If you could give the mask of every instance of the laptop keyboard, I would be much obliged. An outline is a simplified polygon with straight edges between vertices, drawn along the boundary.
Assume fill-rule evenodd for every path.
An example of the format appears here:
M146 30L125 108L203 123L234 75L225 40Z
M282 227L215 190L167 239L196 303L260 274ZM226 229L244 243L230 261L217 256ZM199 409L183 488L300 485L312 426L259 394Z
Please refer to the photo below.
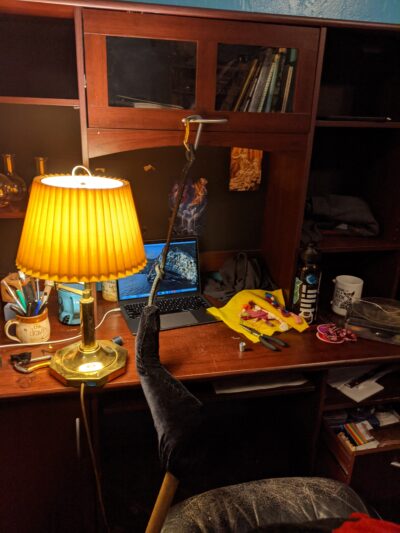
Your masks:
M199 296L193 296L189 297L184 297L168 298L156 300L155 304L160 310L161 314L171 313L183 311L189 311L209 307L209 305L205 299ZM141 302L143 303L137 303L125 304L125 308L128 315L131 319L138 317L147 303Z

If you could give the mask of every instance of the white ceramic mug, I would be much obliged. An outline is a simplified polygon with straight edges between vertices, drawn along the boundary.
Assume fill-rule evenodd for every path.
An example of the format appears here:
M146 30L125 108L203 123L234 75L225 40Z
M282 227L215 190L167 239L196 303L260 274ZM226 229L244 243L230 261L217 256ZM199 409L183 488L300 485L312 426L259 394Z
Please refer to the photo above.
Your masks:
M26 316L16 315L16 317L5 323L5 333L8 338L17 342L25 343L42 342L47 341L50 337L50 326L47 308L40 315L32 316ZM9 330L15 325L15 336Z
M339 315L345 316L353 301L361 297L363 286L363 279L353 276L345 275L341 275L336 277L333 281L335 285L332 302L332 311Z

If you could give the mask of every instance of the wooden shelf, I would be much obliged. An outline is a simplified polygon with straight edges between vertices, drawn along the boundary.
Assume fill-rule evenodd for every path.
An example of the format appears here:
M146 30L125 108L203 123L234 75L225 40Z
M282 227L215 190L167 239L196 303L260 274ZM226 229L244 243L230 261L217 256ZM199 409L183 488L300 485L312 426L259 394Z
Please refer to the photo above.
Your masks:
M359 403L352 400L336 389L328 386L324 405L324 411L328 411L346 409L357 408L361 406L378 404L400 402L399 381L399 373L395 372L387 375L380 379L379 383L383 385L384 389L378 393Z
M392 129L400 129L400 122L396 121L376 121L352 120L326 120L320 119L316 121L316 127L341 128L369 128Z
M0 219L23 219L25 216L25 210L21 210L20 208L15 208L7 206L8 207L0 208Z
M76 107L79 108L79 99L69 99L47 98L23 97L4 96L0 96L0 103L9 104L39 105L54 106Z
M336 253L341 252L345 253L382 251L393 251L400 250L400 242L387 241L387 240L379 238L359 237L355 237L335 235L323 235L322 240L317 244L320 251L324 253Z

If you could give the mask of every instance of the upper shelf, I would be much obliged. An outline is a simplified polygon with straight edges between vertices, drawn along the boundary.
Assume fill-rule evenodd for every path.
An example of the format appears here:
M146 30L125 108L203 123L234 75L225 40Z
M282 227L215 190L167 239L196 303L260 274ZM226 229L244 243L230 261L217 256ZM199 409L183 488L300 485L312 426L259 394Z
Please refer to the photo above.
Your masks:
M77 108L79 107L79 99L65 98L66 99L54 98L42 98L24 97L4 96L0 96L0 104L14 104L35 105L58 106L72 107Z
M23 219L25 216L25 210L23 210L19 207L13 207L8 206L6 207L0 208L0 219Z
M355 237L335 235L324 234L322 240L318 242L318 247L323 253L353 252L393 251L400 250L400 243L379 238L359 237Z
M339 128L370 128L393 129L400 129L400 122L387 120L383 119L372 119L356 117L348 117L345 119L320 119L316 120L316 127Z

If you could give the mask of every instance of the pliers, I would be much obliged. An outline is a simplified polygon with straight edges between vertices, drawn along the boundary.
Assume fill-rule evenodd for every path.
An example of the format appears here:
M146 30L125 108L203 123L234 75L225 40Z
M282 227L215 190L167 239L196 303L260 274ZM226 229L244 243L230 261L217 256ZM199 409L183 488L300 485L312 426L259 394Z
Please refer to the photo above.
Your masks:
M241 326L252 334L258 337L260 341L264 346L272 351L280 351L280 347L287 347L290 345L281 339L264 334L263 334L252 328L248 326L241 323Z

